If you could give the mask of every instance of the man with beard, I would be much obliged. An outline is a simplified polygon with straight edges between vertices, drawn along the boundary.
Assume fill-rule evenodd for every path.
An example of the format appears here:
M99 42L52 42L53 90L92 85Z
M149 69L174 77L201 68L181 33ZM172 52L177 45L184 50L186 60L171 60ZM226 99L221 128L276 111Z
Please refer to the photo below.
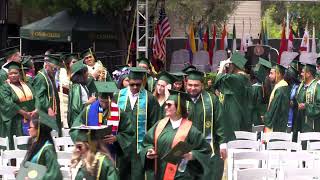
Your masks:
M271 82L275 84L275 85L271 93L269 98L269 102L267 107L267 111L263 117L262 116L265 126L265 132L286 132L287 128L288 117L289 109L289 104L290 100L289 96L290 94L290 90L287 82L283 79L285 72L286 68L279 64L275 64L271 69L270 71L269 78Z
M208 170L204 172L202 179L221 179L223 172L224 165L224 161L223 161L226 157L226 144L232 137L233 132L231 132L229 128L227 129L224 121L220 118L220 104L216 96L204 90L204 74L201 72L196 70L192 70L188 72L186 87L186 91L190 96L192 100L187 102L187 109L189 114L188 119L192 121L194 126L200 131L201 131L209 144L213 145L214 154L215 155L211 157L209 165Z

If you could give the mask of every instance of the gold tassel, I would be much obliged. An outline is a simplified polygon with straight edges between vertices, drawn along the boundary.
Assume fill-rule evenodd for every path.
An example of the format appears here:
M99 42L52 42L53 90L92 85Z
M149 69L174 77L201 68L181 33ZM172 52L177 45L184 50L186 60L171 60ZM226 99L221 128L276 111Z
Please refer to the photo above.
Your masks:
M109 95L108 97L108 116L107 114L108 120L110 118L111 114L111 99Z
M26 77L23 65L21 62L21 69L23 81L26 82Z
M178 97L177 108L177 115L181 115L181 108L180 105L181 107L181 102L180 93L178 93Z

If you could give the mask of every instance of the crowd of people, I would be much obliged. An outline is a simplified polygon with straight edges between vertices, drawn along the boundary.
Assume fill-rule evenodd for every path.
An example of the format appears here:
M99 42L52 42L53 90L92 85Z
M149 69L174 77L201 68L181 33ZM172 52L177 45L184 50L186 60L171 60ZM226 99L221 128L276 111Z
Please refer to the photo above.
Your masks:
M9 138L9 148L14 149L13 136L30 136L30 141L26 147L27 153L23 163L33 163L45 166L47 170L42 179L63 179L50 131L55 129L61 137L61 128L70 128L70 136L75 143L70 169L72 179L121 179L125 180L158 179L221 179L224 171L224 161L227 156L227 142L235 139L234 131L251 131L252 126L264 124L266 132L292 132L296 138L297 132L320 131L320 97L316 64L302 64L294 59L288 67L260 58L258 63L249 71L247 59L236 52L228 59L221 62L217 73L206 74L197 70L193 65L187 65L182 71L176 72L163 71L154 75L149 59L143 58L138 59L137 67L122 66L112 73L97 59L91 48L80 54L56 53L48 50L43 56L35 58L20 55L18 49L9 49L1 60L0 81L0 136ZM36 72L35 67L36 62L41 64L42 69ZM104 134L111 125L110 133Z

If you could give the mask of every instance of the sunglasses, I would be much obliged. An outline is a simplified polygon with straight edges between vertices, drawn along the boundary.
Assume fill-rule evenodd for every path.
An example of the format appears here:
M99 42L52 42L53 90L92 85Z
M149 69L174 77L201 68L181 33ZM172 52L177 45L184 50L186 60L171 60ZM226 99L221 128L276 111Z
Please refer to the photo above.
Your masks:
M169 108L174 104L171 103L166 103L165 105Z
M141 83L132 83L128 85L134 87L135 86L140 87L141 85Z

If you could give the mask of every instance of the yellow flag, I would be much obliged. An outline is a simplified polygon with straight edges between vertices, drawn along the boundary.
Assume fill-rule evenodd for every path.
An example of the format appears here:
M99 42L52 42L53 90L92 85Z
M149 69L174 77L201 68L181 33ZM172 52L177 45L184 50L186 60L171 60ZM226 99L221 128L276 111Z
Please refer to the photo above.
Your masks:
M196 45L195 41L194 28L193 23L191 23L189 27L189 40L190 48L193 54L196 53Z

